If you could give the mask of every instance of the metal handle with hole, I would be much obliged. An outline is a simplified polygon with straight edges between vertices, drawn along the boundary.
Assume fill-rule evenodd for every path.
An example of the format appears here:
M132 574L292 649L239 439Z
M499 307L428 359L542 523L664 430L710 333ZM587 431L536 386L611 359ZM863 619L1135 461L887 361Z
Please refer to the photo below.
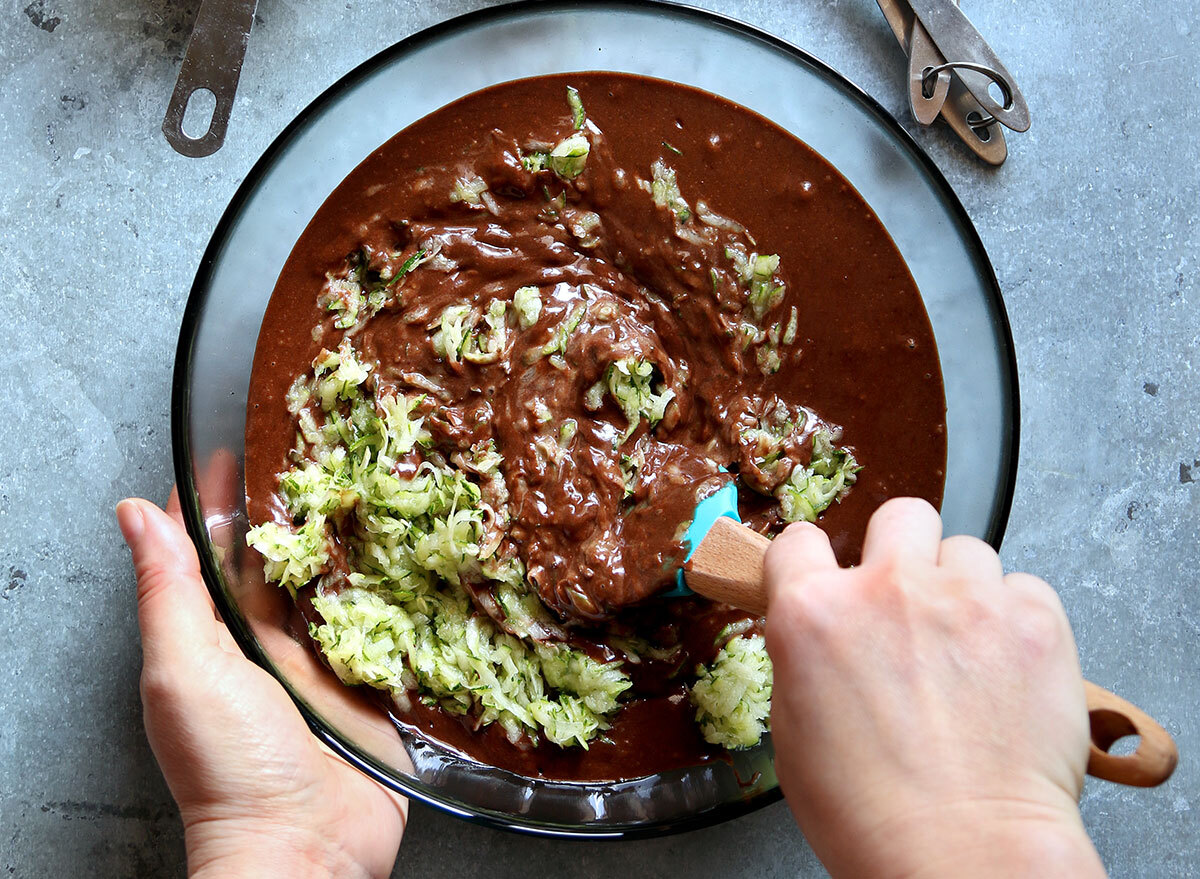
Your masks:
M993 166L1001 166L1007 157L1007 147L1002 127L993 120L989 122L983 121L991 118L961 81L953 77L948 96L942 110L942 117L976 155Z
M971 22L951 0L908 0L909 5L932 39L943 57L951 61L972 63L987 67L996 77L985 75L967 67L958 71L958 75L980 104L1001 123L1015 131L1026 131L1030 126L1029 108L1012 75ZM989 87L997 80L1005 84L1004 104L997 102L988 92Z
M199 158L214 154L223 145L258 0L204 0L197 15L178 78L165 115L162 130L167 140L176 151L188 157ZM190 100L196 92L206 88L217 98L207 131L193 138L183 131L184 116Z
M945 60L938 51L928 33L918 20L914 19L911 26L908 49L909 55L909 90L910 108L915 119L922 125L930 126L941 112L948 95L952 77L949 70L941 70L931 75L930 71L945 65Z
M1169 733L1151 717L1133 704L1088 681L1084 681L1091 729L1091 741L1087 773L1095 777L1131 786L1150 787L1163 783L1172 775L1178 760L1177 746ZM1129 735L1139 735L1140 742L1134 753L1127 755L1110 755L1109 750L1115 742Z

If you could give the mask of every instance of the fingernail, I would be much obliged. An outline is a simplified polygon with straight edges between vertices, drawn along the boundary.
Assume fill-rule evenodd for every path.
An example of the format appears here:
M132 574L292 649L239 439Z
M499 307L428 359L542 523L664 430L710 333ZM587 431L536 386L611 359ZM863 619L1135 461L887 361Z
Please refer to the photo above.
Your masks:
M124 499L116 507L116 515L120 529L127 544L131 547L140 540L145 527L144 516L136 503L131 499Z

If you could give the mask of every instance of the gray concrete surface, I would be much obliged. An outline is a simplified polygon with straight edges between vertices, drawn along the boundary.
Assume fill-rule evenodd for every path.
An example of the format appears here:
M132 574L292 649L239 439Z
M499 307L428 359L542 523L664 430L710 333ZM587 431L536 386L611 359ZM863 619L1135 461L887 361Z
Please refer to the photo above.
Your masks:
M345 71L397 39L483 3L262 0L226 147L211 159L186 161L172 152L158 131L198 0L7 0L0 12L0 423L0 871L17 876L174 876L184 869L177 815L142 736L137 689L139 662L131 571L111 516L112 504L129 493L162 499L170 487L169 380L179 318L197 261L220 213L255 158L299 109ZM1145 792L1089 781L1082 804L1087 824L1113 875L1154 877L1200 875L1200 649L1200 435L1197 144L1200 11L1185 1L1051 4L963 3L1023 84L1035 117L1029 134L1011 137L1011 160L998 172L976 165L943 130L915 132L957 189L994 260L1010 313L1020 362L1023 430L1018 491L1003 554L1008 565L1038 572L1057 585L1075 628L1086 674L1139 702L1177 737L1184 760L1164 788ZM772 876L821 875L820 867L781 805L718 828L675 838L621 845L536 842L473 827L425 809L415 809L396 875L601 875ZM902 60L872 1L705 0L704 4L774 31L832 63L914 128L903 107Z

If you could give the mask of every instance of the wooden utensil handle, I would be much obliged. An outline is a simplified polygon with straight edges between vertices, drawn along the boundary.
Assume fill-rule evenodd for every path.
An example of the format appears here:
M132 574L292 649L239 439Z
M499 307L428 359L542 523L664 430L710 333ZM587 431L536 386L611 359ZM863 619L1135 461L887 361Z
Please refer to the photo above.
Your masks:
M685 579L690 590L715 601L731 605L759 616L766 614L767 598L762 563L771 540L728 517L721 517L716 519L685 567Z
M1179 758L1175 742L1163 727L1133 704L1090 682L1084 681L1091 728L1091 741L1087 772L1095 777L1127 785L1148 787L1160 784L1170 777ZM729 604L759 616L766 614L767 598L763 573L763 563L769 539L726 516L716 520L685 568L687 585L695 592L716 601ZM1123 756L1109 754L1108 750L1119 738L1136 734L1142 739L1134 754Z
M1091 731L1091 739L1087 773L1095 777L1131 786L1152 787L1164 782L1172 775L1178 760L1177 747L1171 735L1158 723L1135 705L1095 684L1084 681ZM1116 741L1128 735L1139 735L1141 740L1135 752L1124 757L1107 753Z

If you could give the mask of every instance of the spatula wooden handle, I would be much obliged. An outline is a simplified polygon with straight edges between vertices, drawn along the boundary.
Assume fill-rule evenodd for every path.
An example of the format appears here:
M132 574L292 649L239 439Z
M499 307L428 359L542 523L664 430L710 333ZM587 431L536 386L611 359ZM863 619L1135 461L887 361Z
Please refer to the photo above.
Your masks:
M766 551L770 543L769 539L728 517L721 517L716 519L685 567L686 584L692 591L718 602L728 604L759 616L766 614L767 602L763 565Z
M1169 733L1151 717L1131 703L1090 682L1084 681L1091 728L1091 740L1087 773L1095 777L1127 785L1149 787L1163 783L1170 777L1178 761L1177 747ZM762 565L770 540L729 518L718 518L686 566L686 584L695 592L713 600L734 606L760 616L767 612L767 599ZM1138 735L1142 741L1134 753L1121 756L1107 753L1116 740L1129 735Z

